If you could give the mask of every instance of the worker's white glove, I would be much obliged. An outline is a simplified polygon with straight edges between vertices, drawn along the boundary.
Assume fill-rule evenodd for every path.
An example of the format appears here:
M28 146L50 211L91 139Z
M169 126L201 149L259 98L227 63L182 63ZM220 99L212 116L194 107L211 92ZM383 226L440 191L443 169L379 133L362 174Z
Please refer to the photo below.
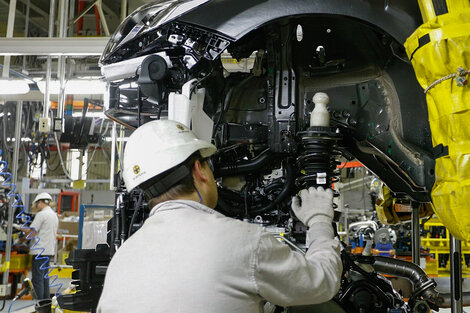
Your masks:
M17 230L21 230L21 225L19 224L14 223L13 222L12 227Z
M320 222L332 223L334 214L333 207L333 191L329 187L326 191L322 186L317 188L311 187L308 189L301 190L300 194L301 202L301 206L299 203L299 199L296 195L292 200L292 209L299 220L307 226L309 227L315 223Z

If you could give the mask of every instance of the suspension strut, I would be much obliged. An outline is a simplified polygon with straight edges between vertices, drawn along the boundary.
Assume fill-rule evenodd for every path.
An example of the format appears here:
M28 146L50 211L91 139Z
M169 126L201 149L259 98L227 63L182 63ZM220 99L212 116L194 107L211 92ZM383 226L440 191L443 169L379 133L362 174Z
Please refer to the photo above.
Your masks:
M316 93L313 98L315 106L310 119L310 126L307 130L298 132L297 136L300 138L302 147L304 152L301 156L297 158L297 166L301 170L301 174L296 180L296 185L302 189L312 187L316 187L331 188L333 183L338 182L339 171L336 166L341 163L337 160L341 156L341 152L338 148L338 142L342 137L339 128L330 126L329 113L326 106L330 100L326 93Z

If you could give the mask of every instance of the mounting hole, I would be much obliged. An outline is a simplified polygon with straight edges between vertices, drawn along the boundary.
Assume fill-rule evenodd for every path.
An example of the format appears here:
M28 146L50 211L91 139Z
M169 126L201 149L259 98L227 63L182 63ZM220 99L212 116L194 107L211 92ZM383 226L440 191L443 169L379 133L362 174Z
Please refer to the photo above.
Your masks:
M353 105L357 104L356 103L356 101L354 100L350 103Z
M279 111L278 114L282 114L282 111Z
M298 42L301 42L303 39L303 29L301 25L299 24L297 25L296 34L296 38Z
M428 173L430 174L428 175L434 176L435 172L434 173L434 169L430 169Z

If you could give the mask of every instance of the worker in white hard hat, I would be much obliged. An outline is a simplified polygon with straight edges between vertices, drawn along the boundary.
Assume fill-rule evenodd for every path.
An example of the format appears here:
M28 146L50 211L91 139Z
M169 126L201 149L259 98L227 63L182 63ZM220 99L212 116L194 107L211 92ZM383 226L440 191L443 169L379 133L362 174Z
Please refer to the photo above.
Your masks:
M30 252L33 256L32 265L32 282L36 293L39 299L50 299L50 295L49 280L47 276L50 259L53 258L56 252L56 241L58 225L58 218L56 212L51 208L52 198L50 194L44 192L37 194L32 204L31 209L35 216L29 228L25 231L27 234L27 238L31 238Z
M309 227L308 235L312 240L306 255L293 251L261 227L227 217L214 210L217 203L217 188L208 158L216 151L215 146L197 138L185 125L172 121L159 120L147 123L137 129L129 138L124 153L123 178L129 191L138 186L143 189L152 208L149 216L142 227L120 247L113 257L108 268L98 308L99 313L141 312L218 313L224 312L249 313L262 313L264 300L280 306L304 305L325 302L331 299L338 291L342 269L338 241L334 240L333 230L331 225L333 217L332 192L313 188L301 191L302 204L295 197L292 207L298 218Z

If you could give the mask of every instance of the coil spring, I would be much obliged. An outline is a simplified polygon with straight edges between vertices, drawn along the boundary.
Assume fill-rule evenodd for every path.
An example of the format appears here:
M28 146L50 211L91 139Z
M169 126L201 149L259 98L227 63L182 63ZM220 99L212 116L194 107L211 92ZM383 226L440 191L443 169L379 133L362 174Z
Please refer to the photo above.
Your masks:
M333 183L338 182L339 171L336 166L341 163L337 160L342 154L338 147L338 141L343 138L338 128L332 127L323 127L318 126L311 127L307 130L298 133L305 153L297 158L297 166L302 171L299 177L296 178L296 185L300 188L318 187L331 188ZM336 192L335 196L339 196Z
M13 208L19 208L22 210L16 216L16 218L22 220L27 220L21 225L21 229L25 230L29 229L33 231L27 235L25 239L31 240L35 240L35 242L30 249L40 251L35 257L36 260L44 260L44 262L39 268L46 271L44 278L51 279L50 288L58 287L55 293L55 296L59 295L63 285L62 283L56 283L58 275L49 276L53 269L54 268L50 266L46 267L45 264L47 264L49 260L49 257L41 255L45 252L44 248L36 247L41 239L35 235L33 238L33 234L37 234L36 228L28 226L28 223L30 223L31 219L28 215L24 214L25 210L24 205L20 204L21 202L21 195L16 193L16 184L10 182L12 177L12 173L7 172L8 162L1 160L0 163L0 175L5 179L1 184L1 186L10 188L10 190L7 194L7 198L9 199L13 198L14 201L12 205ZM12 306L14 302L11 302L9 310L10 311ZM0 156L2 156L2 150L0 150Z

